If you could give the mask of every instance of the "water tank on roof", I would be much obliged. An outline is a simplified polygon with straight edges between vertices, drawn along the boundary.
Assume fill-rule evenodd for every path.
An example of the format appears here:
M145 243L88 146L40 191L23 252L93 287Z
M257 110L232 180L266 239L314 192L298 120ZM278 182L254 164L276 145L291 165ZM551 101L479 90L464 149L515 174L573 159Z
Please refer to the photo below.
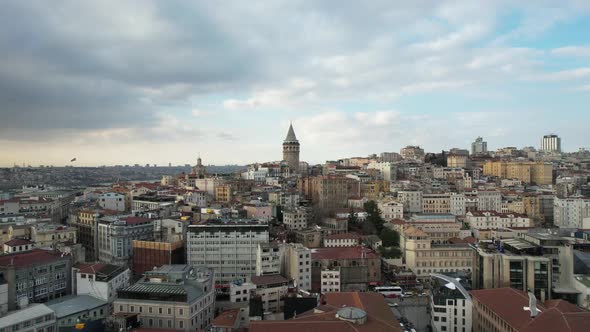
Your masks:
M366 323L367 319L367 314L365 311L355 307L345 307L341 309L336 313L336 318L341 320L346 321L359 325Z

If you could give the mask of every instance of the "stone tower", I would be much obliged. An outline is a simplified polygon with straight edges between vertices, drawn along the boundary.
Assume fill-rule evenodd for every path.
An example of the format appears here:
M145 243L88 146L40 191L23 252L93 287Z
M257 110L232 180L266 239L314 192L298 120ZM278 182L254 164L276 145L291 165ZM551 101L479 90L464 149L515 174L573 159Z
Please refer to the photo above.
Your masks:
M296 174L299 173L299 159L300 145L298 141L294 132L292 124L291 123L286 137L283 143L283 159L288 165L292 174Z

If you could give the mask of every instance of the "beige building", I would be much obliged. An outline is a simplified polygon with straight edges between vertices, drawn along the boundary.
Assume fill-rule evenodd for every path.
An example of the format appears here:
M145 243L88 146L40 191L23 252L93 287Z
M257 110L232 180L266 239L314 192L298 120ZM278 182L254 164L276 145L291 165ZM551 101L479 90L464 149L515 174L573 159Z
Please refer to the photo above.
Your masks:
M393 200L382 200L378 202L378 207L382 217L385 221L389 221L395 219L403 219L404 208L404 204Z
M288 243L282 245L281 249L283 254L283 260L281 270L281 274L293 281L298 288L306 291L310 291L312 286L311 257L313 251L299 243Z
M31 240L36 243L36 247L54 247L58 243L77 243L76 233L77 235L76 228L67 226L52 224L38 224L31 227Z
M215 200L219 202L223 202L226 203L231 201L233 197L233 193L235 190L233 185L229 183L224 183L226 184L222 184L215 187Z
M463 169L467 168L468 158L469 157L465 155L455 154L449 154L447 157L447 167L454 168L463 168Z
M441 194L422 194L422 212L425 214L451 214L451 197L450 193L443 193Z
M414 227L426 233L432 242L436 244L447 243L450 239L455 238L459 238L461 227L461 222L410 222L406 225Z
M467 272L472 270L473 250L466 244L433 244L431 239L426 232L414 227L406 227L400 239L400 247L402 248L406 266L413 271L420 278L428 278L430 273L461 272Z
M346 208L348 205L348 197L360 197L360 183L356 180L340 176L328 175L329 176L306 177L298 179L298 190L309 199L319 208L324 211L328 211L340 208Z
M535 183L538 185L547 185L552 184L553 180L552 179L553 165L549 163L524 161L489 161L484 164L484 175L491 175L506 179L517 179L526 183Z
M487 229L510 228L514 228L531 227L532 225L531 220L527 216L513 213L499 213L492 211L476 211L466 213L465 222L473 229Z

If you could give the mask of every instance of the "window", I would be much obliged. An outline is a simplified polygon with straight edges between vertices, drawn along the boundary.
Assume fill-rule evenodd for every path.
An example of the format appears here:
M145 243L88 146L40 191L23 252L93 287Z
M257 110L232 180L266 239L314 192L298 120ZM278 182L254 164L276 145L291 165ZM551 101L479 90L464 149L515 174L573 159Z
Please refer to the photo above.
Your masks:
M167 313L168 311L168 315L171 315L172 313L171 308L168 308Z
M148 311L151 315L152 311L152 307L148 307Z
M183 315L183 310L181 307L179 310L179 315L183 316L181 315Z
M167 324L168 328L172 328L172 324L171 320L167 320Z
M179 328L184 328L184 322L183 321L179 321Z
M163 309L161 308L162 307L158 308L158 313L161 314L163 313Z

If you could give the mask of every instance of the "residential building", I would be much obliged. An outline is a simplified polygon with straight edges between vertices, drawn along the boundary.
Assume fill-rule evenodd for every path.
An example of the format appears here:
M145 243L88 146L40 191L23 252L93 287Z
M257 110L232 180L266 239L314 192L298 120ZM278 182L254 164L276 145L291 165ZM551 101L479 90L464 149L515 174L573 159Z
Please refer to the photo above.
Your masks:
M135 212L147 212L152 211L158 213L160 217L167 217L170 213L172 209L175 205L175 196L167 196L145 195L140 195L138 196L134 196L131 203L132 211Z
M255 287L252 296L261 298L264 312L268 312L279 313L283 312L284 306L284 298L287 294L289 286L289 280L279 274L274 275L254 276L251 278L251 282Z
M575 197L563 198L555 197L554 202L554 217L553 221L556 226L564 228L581 228L585 229L590 228L590 197Z
M403 159L401 155L395 152L384 152L380 154L380 156L379 160L383 162L395 162L400 161Z
M475 229L492 229L522 227L531 227L532 225L531 220L527 216L514 213L500 213L493 211L478 211L474 212L468 212L465 218L465 222L469 224L470 228Z
M492 175L500 178L511 179L517 179L526 183L534 183L538 185L550 185L553 181L553 164L541 162L517 161L487 161L484 165L484 175Z
M423 195L422 191L398 191L398 201L402 203L404 211L410 213L423 213Z
M100 195L98 199L99 206L104 209L115 211L126 211L127 208L126 203L126 198L123 194L115 192L107 192Z
M480 332L494 331L503 332L542 332L565 331L579 332L587 331L590 320L590 313L574 305L562 300L538 301L531 301L524 291L506 287L497 289L483 289L471 291L473 306L473 332ZM531 303L536 306L537 311L531 312Z
M322 246L322 232L319 228L315 227L310 229L297 230L293 233L295 233L295 242L301 244L305 247L312 248L317 248Z
M19 332L26 332L30 331L43 332L57 332L56 319L55 312L43 304L31 304L31 305L20 310L12 312L0 318L0 330L4 331Z
M340 269L336 267L334 268L328 268L321 271L321 295L329 292L340 292Z
M349 197L356 197L360 196L360 183L356 180L341 176L331 175L326 175L307 178L302 178L298 179L298 189L320 209L326 211L347 207Z
M467 168L468 161L468 157L467 155L459 154L450 154L448 155L447 156L447 167L456 168L460 168L464 169Z
M299 174L299 164L300 144L296 137L292 124L290 124L287 135L283 143L283 159L287 164L291 173L294 174Z
M206 266L213 271L216 282L220 284L229 284L236 280L245 281L255 274L256 260L256 254L259 243L268 243L269 239L268 225L248 220L242 221L238 220L233 221L210 220L203 223L189 226L187 236L187 263L196 266Z
M282 211L283 215L283 223L287 229L292 230L298 230L307 228L308 225L312 218L312 209L307 207L297 207L293 209L286 209Z
M448 243L450 239L455 239L460 237L460 233L462 226L462 222L450 221L431 221L413 222L409 222L405 225L416 228L426 233L428 237L429 237L433 244L439 244Z
M400 151L400 155L405 159L420 160L424 160L425 154L423 149L418 146L405 146L407 147L401 149Z
M212 270L202 266L194 267L190 265L164 265L154 270L145 272L145 277L133 285L122 289L118 291L118 297L114 303L114 315L122 315L137 314L142 326L148 328L155 328L186 331L205 330L210 326L213 319L215 306L215 292Z
M501 192L492 190L477 190L477 209L480 211L491 211L502 212L502 196Z
M277 243L272 242L270 243L258 243L256 255L256 276L281 274L282 265L282 254L281 249Z
M422 212L425 214L450 214L451 211L450 206L450 193L443 193L439 194L422 194Z
M77 243L77 233L75 227L53 224L37 224L32 226L31 227L31 240L35 243L36 247L43 248L43 247L54 248L58 243L67 244L72 244Z
M87 321L100 321L110 316L111 312L109 303L102 299L87 295L70 295L56 299L55 299L46 303L47 307L54 311L58 330L70 329L74 329L78 323L83 323Z
M116 297L119 289L129 286L131 277L129 269L125 267L101 263L91 263L87 264L78 264L72 269L76 279L75 287L77 295L89 295L103 300L112 304Z
M73 226L76 230L77 236L77 240L85 249L86 257L86 261L96 261L98 258L98 221L105 212L100 210L81 210L70 216L71 217L69 221L71 226Z
M0 256L0 272L9 285L8 294L8 306L9 310L15 310L24 297L30 303L39 303L67 295L71 293L71 266L70 257L58 252L36 249L30 251Z
M15 238L4 243L3 246L3 253L8 254L25 252L33 249L34 248L34 244L30 241L25 239L21 239Z
M460 193L451 193L450 196L450 213L456 216L461 216L465 215L466 211L466 202L465 195Z
M272 205L266 203L260 202L251 202L253 203L244 204L243 208L246 210L246 215L248 218L260 220L268 223L273 218L272 213Z
M561 139L559 136L552 134L548 135L544 135L541 141L541 145L540 150L543 152L552 152L561 153Z
M128 266L131 262L133 255L133 240L149 240L153 239L154 230L153 219L142 217L129 216L127 217L104 217L99 220L98 225L98 237L99 259L103 263Z
M147 241L133 240L133 262L132 267L134 276L140 276L156 267L164 265L168 265L185 264L185 244L183 240L179 240L174 242L167 242Z
M328 235L324 237L324 247L328 248L337 247L357 247L360 243L360 235L356 233L340 233L336 234Z
M453 244L445 243L439 244L433 243L427 233L415 227L410 226L404 229L400 237L400 248L402 248L406 266L414 272L418 278L424 278L428 277L430 273L469 272L472 270L473 251L468 244L463 243Z
M396 201L390 200L382 200L378 202L378 206L380 213L382 217L385 221L389 221L395 219L403 219L404 204Z
M536 224L540 224L543 222L554 222L554 209L556 197L550 194L542 194L538 195L532 194L525 194L522 199L523 203L524 213L528 215Z
M397 170L394 163L381 161L381 162L376 161L372 161L367 165L367 169L374 169L379 171L381 179L387 181L395 181L397 177L396 174Z
M321 305L304 315L300 315L288 320L270 320L250 321L249 332L262 332L281 331L285 332L298 331L315 331L319 329L323 331L356 331L361 332L380 331L401 332L400 324L395 318L382 295L374 292L339 292L323 294Z
M486 154L488 150L487 149L487 143L485 140L484 142L482 137L477 137L475 141L472 143L471 148L471 154L474 155Z
M282 275L293 281L294 285L300 289L306 291L310 291L312 287L312 273L311 269L312 255L312 250L311 250L299 243L286 243L281 245L283 256L283 261L281 271Z
M319 248L312 251L312 290L321 291L321 271L333 267L340 267L341 287L341 291L360 290L366 290L369 283L381 281L381 259L376 253L369 249L359 246L354 247L345 247Z

